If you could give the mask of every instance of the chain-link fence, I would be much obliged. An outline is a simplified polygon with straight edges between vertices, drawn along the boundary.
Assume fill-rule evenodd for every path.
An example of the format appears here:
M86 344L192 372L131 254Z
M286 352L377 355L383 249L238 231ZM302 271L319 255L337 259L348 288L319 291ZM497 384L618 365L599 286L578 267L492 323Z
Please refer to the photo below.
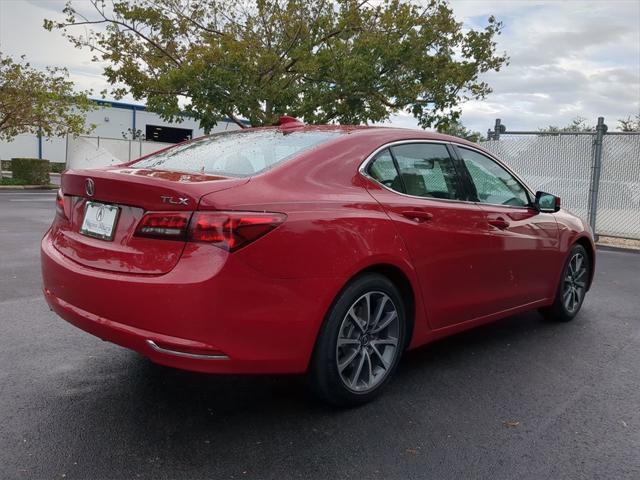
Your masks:
M602 168L599 185L595 229L598 234L640 239L640 132L635 135L605 135L603 141Z
M519 173L532 188L561 196L564 207L589 221L597 234L602 235L636 239L640 239L640 132L608 132L603 119L599 119L597 130L593 132L508 132L497 119L495 129L489 131L489 140L482 145Z

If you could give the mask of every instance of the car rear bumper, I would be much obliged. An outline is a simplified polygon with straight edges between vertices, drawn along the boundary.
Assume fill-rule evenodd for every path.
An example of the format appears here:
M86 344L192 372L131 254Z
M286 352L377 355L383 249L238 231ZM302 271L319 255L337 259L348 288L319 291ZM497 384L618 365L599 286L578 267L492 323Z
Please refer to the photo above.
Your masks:
M337 282L326 278L298 279L269 279L231 254L209 245L194 245L168 274L156 276L123 274L94 269L79 264L56 251L47 233L42 241L41 251L44 295L51 309L68 322L102 339L139 352L157 363L186 370L213 373L255 374L264 373L300 373L306 370L325 311L339 287Z

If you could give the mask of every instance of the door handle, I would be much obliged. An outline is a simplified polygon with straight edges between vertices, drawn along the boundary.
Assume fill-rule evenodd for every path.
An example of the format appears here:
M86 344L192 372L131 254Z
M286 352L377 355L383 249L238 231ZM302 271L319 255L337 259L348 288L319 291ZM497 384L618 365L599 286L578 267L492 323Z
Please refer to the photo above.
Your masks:
M433 214L425 211L417 210L405 210L400 212L402 216L403 216L417 223L422 223L431 221L433 218Z
M508 221L501 217L496 217L498 218L491 219L487 222L491 225L501 230L504 230L508 228L510 224Z

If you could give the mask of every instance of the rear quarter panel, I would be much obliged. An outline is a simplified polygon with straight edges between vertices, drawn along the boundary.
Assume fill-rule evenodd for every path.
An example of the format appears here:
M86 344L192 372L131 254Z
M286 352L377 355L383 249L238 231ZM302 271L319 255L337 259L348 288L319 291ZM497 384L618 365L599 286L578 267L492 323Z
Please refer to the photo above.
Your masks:
M364 179L358 174L358 166L365 157L378 146L378 142L352 142L348 139L306 154L298 160L273 171L253 177L248 184L223 192L214 193L202 199L199 208L281 212L287 215L286 221L273 231L235 254L240 259L267 276L283 279L319 278L331 285L328 296L316 300L324 305L322 318L315 319L317 332L333 300L349 280L365 269L378 265L390 265L402 271L412 286L415 299L414 339L427 328L416 276L403 240L383 209L364 188Z

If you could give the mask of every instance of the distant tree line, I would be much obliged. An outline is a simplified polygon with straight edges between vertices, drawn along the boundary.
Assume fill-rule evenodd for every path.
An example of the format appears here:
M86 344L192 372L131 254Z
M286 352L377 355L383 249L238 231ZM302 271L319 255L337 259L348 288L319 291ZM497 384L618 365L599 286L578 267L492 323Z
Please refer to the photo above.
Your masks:
M541 132L555 133L566 132L595 132L596 129L594 125L588 123L586 118L577 115L568 125L561 127L551 125L540 129ZM638 114L633 117L629 116L625 119L619 119L617 122L617 129L623 132L640 132L640 114Z

